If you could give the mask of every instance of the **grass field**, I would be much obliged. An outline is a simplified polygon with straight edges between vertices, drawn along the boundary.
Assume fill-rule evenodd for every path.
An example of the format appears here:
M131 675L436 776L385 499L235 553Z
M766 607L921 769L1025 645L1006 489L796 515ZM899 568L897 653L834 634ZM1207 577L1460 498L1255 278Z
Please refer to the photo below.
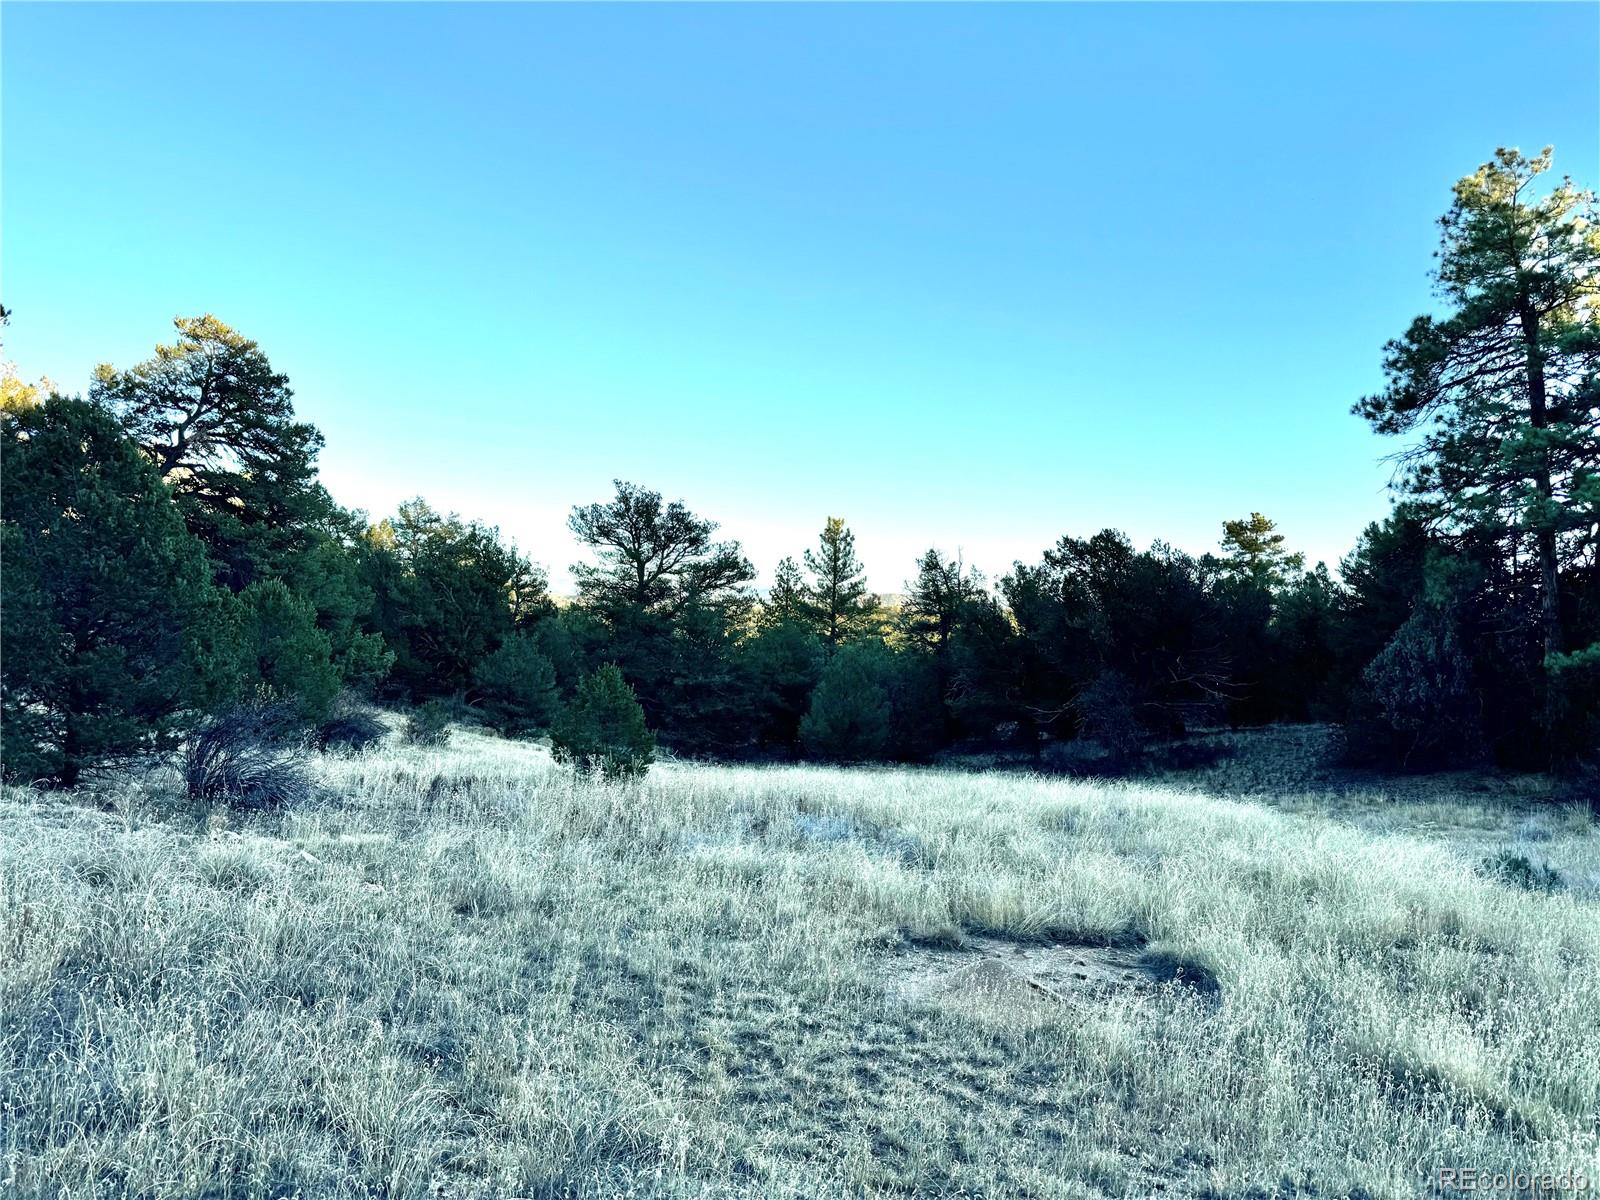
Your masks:
M242 818L187 809L173 776L159 772L74 798L8 790L0 805L0 1195L24 1198L828 1196L1412 1196L1428 1191L1438 1167L1600 1171L1600 845L1589 814L1508 797L1412 804L1278 805L1183 791L962 772L660 766L633 788L575 780L531 747L464 734L442 752L403 748L318 762L319 799L299 811ZM1183 967L1179 982L1055 989L962 987L967 945L1111 947L1130 961ZM1508 847L1560 872L1561 888L1529 891L1475 869L1483 856ZM951 986L902 986L948 968Z

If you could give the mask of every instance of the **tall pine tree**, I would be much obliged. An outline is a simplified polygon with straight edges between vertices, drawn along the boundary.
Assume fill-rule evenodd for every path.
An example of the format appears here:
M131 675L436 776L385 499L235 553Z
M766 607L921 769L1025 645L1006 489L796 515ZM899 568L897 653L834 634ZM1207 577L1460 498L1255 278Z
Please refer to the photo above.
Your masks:
M1594 195L1566 180L1541 195L1537 182L1552 166L1549 148L1532 159L1508 148L1455 185L1453 206L1444 217L1436 277L1439 295L1451 310L1444 317L1421 316L1385 349L1386 388L1355 406L1381 433L1419 435L1399 456L1405 468L1404 485L1426 515L1448 531L1495 536L1509 564L1530 558L1535 569L1527 587L1537 610L1535 640L1544 662L1567 650L1562 625L1562 569L1593 549L1600 530L1600 221Z
M877 597L868 591L864 570L855 552L855 539L842 518L828 517L819 538L818 548L804 552L804 562L812 577L805 589L805 597L811 609L817 632L830 651L865 628L877 607Z

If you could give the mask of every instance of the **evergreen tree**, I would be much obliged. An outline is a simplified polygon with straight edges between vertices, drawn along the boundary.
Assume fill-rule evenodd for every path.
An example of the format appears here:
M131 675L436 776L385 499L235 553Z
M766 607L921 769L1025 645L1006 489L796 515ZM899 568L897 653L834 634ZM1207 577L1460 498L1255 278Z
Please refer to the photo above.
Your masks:
M344 685L362 693L370 693L386 678L396 658L379 633L367 629L373 619L376 596L364 577L363 560L371 551L357 540L348 545L331 536L314 539L307 550L293 558L284 581L289 589L312 605L316 624L328 637L332 661Z
M1568 649L1562 632L1562 566L1593 550L1600 527L1600 285L1600 225L1594 194L1565 181L1540 196L1535 183L1551 167L1550 149L1532 159L1508 148L1455 185L1453 206L1443 219L1436 277L1439 295L1452 309L1445 317L1421 316L1384 350L1385 389L1355 406L1381 433L1420 435L1401 455L1405 489L1450 531L1487 533L1498 541L1509 564L1530 550L1537 572L1530 585L1538 600L1534 636L1545 660ZM1555 709L1547 706L1546 723L1554 723Z
M1342 591L1321 562L1313 571L1305 572L1277 598L1274 626L1273 680L1271 690L1275 705L1274 718L1298 721L1327 720L1336 709L1337 699L1332 687L1338 668L1336 641Z
M1452 613L1446 604L1435 602L1422 604L1406 621L1388 645L1366 669L1363 676L1396 738L1402 765L1458 764L1477 758L1481 745L1480 704L1474 683L1472 666Z
M800 725L799 736L807 753L815 757L844 762L880 761L890 757L892 733L890 699L887 684L889 651L880 643L867 641L846 645L830 659L813 694L810 707Z
M0 650L0 736L7 775L74 786L87 767L117 756L168 745L201 709L226 697L238 682L239 625L232 598L213 585L203 546L187 531L157 473L108 412L82 400L54 397L44 403L0 416L5 463L0 478L4 570L0 574L3 646Z
M725 745L744 735L742 731L712 727L727 718L739 687L733 656L736 638L749 624L753 599L748 585L756 574L736 543L715 541L716 523L696 516L681 502L664 503L661 494L618 480L612 501L574 508L568 524L581 543L594 553L596 562L574 565L580 603L602 623L607 633L606 654L614 660L637 693L650 722L676 741L703 743L703 735Z
M1289 585L1304 566L1304 554L1289 552L1285 546L1285 536L1276 532L1275 522L1256 511L1247 518L1225 521L1222 543L1224 554L1222 567L1224 574L1233 579L1248 582L1271 591L1276 591Z
M598 562L573 566L581 598L595 610L615 620L637 612L661 613L671 617L692 601L715 604L737 601L748 603L746 586L756 574L735 543L713 541L717 523L697 517L680 501L663 504L661 494L618 480L613 501L574 507L568 523L579 542L594 552Z
M917 761L928 757L941 744L943 719L937 666L931 656L917 649L897 651L874 639L864 639L844 644L827 662L799 731L806 754L836 761Z
M303 718L314 723L327 715L340 688L340 674L332 661L330 638L317 626L315 612L309 601L291 591L281 580L269 579L254 582L238 595L243 615L246 679L268 689L274 696L292 702Z
M534 635L517 632L476 666L473 676L485 712L491 724L502 733L513 736L535 732L548 727L560 704L555 668L542 652Z
M906 633L913 641L942 656L957 628L965 606L983 593L982 575L967 569L959 558L947 559L935 549L931 549L919 560L917 577L907 585L908 595L901 614Z
M585 609L572 605L555 608L548 616L533 623L527 630L539 651L552 664L559 693L568 697L574 693L580 680L590 672L593 659L605 645L606 631L594 616Z
M660 692L662 715L656 728L674 751L683 756L728 756L746 751L757 733L757 687L726 609L695 599L679 611L673 623L668 648L669 676Z
M777 565L772 586L762 607L761 617L764 624L775 625L790 623L811 628L814 615L806 594L806 586L799 567L792 557L785 557Z
M991 737L1002 723L1019 722L1018 735L1029 744L1035 734L1019 709L1024 689L1024 663L1017 628L1000 601L984 592L969 600L952 636L948 659L947 700L958 731L966 736Z
M103 363L97 370L90 397L114 410L177 496L184 519L205 544L217 567L219 581L238 591L258 578L285 577L292 561L334 522L336 509L316 478L315 460L323 439L311 425L295 420L288 378L275 370L257 344L209 315L176 319L177 342L157 346L154 357L123 372Z
M0 412L19 412L40 405L55 390L49 379L42 379L36 384L28 383L21 379L14 363L6 359L0 359ZM0 306L0 326L9 324L9 311Z
M821 640L803 624L792 620L762 625L741 648L741 654L752 679L755 735L762 744L793 754L799 747L800 725L822 673L826 657Z
M865 572L856 555L854 535L840 518L829 516L820 535L818 549L804 551L804 562L812 577L803 594L820 636L830 652L842 642L860 633L870 621L879 599L869 592L865 580Z
M581 681L575 699L563 709L552 730L552 749L557 761L568 762L614 779L642 776L654 760L655 739L646 726L644 712L617 666L609 663Z
M1343 587L1338 597L1338 612L1332 635L1336 672L1335 691L1349 700L1359 684L1359 675L1409 618L1424 593L1428 557L1443 550L1442 542L1430 533L1423 515L1413 504L1399 504L1385 521L1370 523L1340 566Z
M401 505L395 517L369 530L365 583L375 592L375 622L396 657L393 672L394 684L413 698L447 696L470 688L476 666L512 634L519 621L527 625L551 610L544 576L514 549L502 543L495 528L438 513L420 498Z
M1118 674L1117 694L1127 693L1140 721L1150 733L1179 733L1192 716L1210 716L1237 694L1225 638L1226 610L1210 585L1205 565L1160 543L1138 553L1118 530L1106 530L1088 539L1062 537L1037 566L1018 565L1001 585L1019 627L1022 661L1019 666L1021 703L1028 718L1061 734L1075 733L1079 720L1078 697L1108 670Z

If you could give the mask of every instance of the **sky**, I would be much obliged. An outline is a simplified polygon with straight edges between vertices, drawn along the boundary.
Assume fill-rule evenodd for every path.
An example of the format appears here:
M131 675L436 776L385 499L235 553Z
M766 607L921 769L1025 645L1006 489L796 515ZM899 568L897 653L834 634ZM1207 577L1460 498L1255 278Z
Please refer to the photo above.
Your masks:
M1433 304L1428 274L1451 184L1503 145L1556 148L1557 170L1600 185L1600 4L1030 5L62 5L7 2L0 10L0 298L14 313L3 352L23 373L81 392L97 362L132 365L169 337L173 316L211 311L257 341L294 385L297 411L326 434L322 473L337 501L380 517L411 495L498 526L563 589L580 552L564 523L572 505L605 498L619 477L682 499L742 543L761 574L812 543L828 515L847 518L875 589L899 592L921 552L935 545L996 577L1057 541L1112 526L1197 553L1216 548L1222 520L1262 510L1309 559L1335 562L1388 506L1392 443L1371 433L1349 406L1381 385L1381 345Z

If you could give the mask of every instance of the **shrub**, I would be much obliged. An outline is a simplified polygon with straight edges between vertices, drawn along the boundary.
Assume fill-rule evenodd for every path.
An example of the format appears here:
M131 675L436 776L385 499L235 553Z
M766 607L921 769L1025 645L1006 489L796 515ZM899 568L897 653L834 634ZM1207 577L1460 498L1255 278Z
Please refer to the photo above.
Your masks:
M435 699L426 702L414 710L405 723L403 730L404 740L410 744L422 746L443 746L450 738L451 706L440 700Z
M1417 609L1365 671L1362 678L1381 713L1381 721L1392 733L1400 761L1405 765L1474 760L1482 756L1483 743L1478 700L1473 686L1472 665L1461 645L1456 626L1447 609L1428 602Z
M813 694L811 704L798 730L805 752L816 757L845 762L875 761L889 758L891 749L891 711L887 677L889 651L878 642L865 641L842 646L828 663Z
M284 703L256 703L237 706L209 719L191 741L184 762L184 778L189 798L254 810L276 808L305 801L310 791L303 754L294 739L297 713L292 705Z
M1480 863L1480 872L1507 884L1531 891L1552 892L1560 890L1564 885L1559 872L1546 865L1536 865L1526 856L1507 849L1485 859Z
M1082 737L1098 745L1104 756L1104 767L1114 770L1126 769L1144 754L1148 735L1139 719L1135 693L1129 681L1117 671L1108 670L1103 672L1079 694L1075 702Z
M343 750L364 750L382 741L388 735L387 727L375 712L344 699L337 703L332 714L312 731L311 742L318 751Z
M568 762L611 779L642 776L654 760L655 737L646 727L643 710L619 669L608 663L580 682L575 700L562 711L552 730L552 749L557 761Z
M926 760L938 747L945 734L945 713L940 698L939 669L934 655L917 647L895 651L878 639L865 639L842 646L827 663L799 731L802 745L807 755L843 762Z
M302 715L312 722L326 717L340 686L340 678L331 658L331 645L327 634L317 627L315 610L309 600L292 592L282 580L270 579L254 582L239 593L245 616L247 655L252 658L256 679L278 695L293 701Z
M482 697L482 706L486 720L496 730L508 736L528 734L548 727L556 712L559 700L554 667L530 634L517 634L507 639L475 668L473 677Z

